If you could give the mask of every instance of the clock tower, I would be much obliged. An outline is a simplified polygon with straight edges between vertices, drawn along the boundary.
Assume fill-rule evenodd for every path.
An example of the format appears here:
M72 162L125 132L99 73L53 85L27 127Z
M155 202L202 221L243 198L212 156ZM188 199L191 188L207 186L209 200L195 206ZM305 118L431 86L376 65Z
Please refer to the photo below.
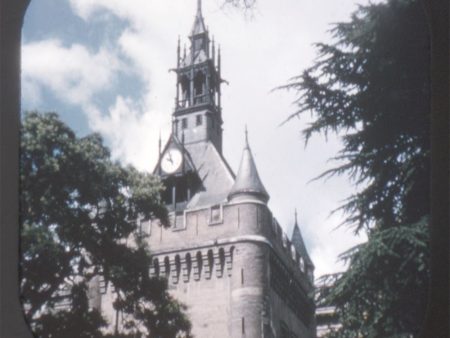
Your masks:
M178 40L176 73L176 89L175 110L173 114L172 129L172 134L181 140L183 134L185 145L210 141L222 154L222 128L221 105L221 92L220 88L222 80L221 75L221 64L220 47L217 53L214 41L210 40L209 33L206 27L202 13L201 0L198 0L197 11L189 39L190 45L187 51L186 45L182 51Z
M208 164L222 162L219 172L225 176L229 185L233 180L233 175L226 162L222 159L222 132L221 85L224 81L221 77L221 63L220 46L216 52L215 40L210 40L209 33L203 18L201 0L198 0L196 13L193 26L189 38L189 47L181 49L180 40L178 40L176 69L172 69L176 74L176 90L175 107L172 116L172 133L163 150L160 142L159 160L153 174L158 174L162 179L166 188L163 194L164 200L170 212L180 213L187 207L189 202L194 195L204 189L201 170L195 166L193 162L200 163L194 158L199 154L207 155L204 159L209 158Z
M153 173L161 178L164 187L163 198L169 213L170 227L161 227L158 219L139 220L139 230L152 250L152 263L149 270L151 277L166 278L172 295L186 305L194 336L201 337L233 338L254 337L284 337L315 338L315 327L313 290L314 266L308 255L297 222L292 240L285 234L268 207L269 195L258 172L246 132L239 168L235 174L226 161L222 149L222 126L221 89L221 63L220 48L216 49L203 19L201 1L198 0L194 23L189 36L189 46L182 48L178 41L176 69L176 93L171 134L164 146L159 142L159 159ZM110 319L118 321L112 314Z

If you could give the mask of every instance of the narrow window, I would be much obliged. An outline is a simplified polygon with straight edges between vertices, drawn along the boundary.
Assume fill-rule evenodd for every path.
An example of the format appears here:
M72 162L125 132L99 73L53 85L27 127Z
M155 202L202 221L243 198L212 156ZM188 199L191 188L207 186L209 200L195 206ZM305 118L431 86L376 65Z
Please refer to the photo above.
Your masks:
M219 251L219 266L216 267L217 271L219 277L222 277L224 271L225 263L225 253L223 248L220 248Z
M221 209L220 205L215 205L211 207L210 212L210 224L218 223L222 221L221 213Z
M194 93L196 97L201 96L204 94L205 90L205 84L206 80L205 76L202 72L198 72L195 77L194 80ZM200 100L197 100L197 103L202 103L202 99L200 97Z
M243 286L244 282L244 271L245 270L241 269L241 283Z
M186 265L186 272L185 281L187 281L189 280L192 268L192 262L190 253L187 253L185 257Z
M243 317L242 316L241 323L242 334L245 334L245 318Z
M208 279L212 277L212 273L214 268L214 258L212 250L209 250L207 254L208 263L207 261L208 266L208 270L206 278Z
M157 277L159 277L160 273L160 270L159 261L156 257L153 262L154 266L154 275Z
M200 251L198 251L196 255L197 264L197 268L198 278L202 277L201 276L203 265L202 255Z
M196 118L196 125L198 126L202 125L202 115L197 115Z
M170 274L170 264L169 257L166 256L164 260L165 270L165 277L168 278L169 278Z
M175 277L174 283L178 283L179 278L181 271L181 262L180 257L181 256L177 255L175 257L175 271L176 273L174 277Z
M183 118L182 121L182 129L187 129L187 118Z

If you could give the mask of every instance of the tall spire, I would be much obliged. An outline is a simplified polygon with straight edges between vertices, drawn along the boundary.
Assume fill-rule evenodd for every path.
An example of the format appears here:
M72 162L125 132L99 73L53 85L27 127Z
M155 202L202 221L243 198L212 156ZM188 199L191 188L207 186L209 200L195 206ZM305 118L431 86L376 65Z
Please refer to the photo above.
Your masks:
M258 173L250 148L248 141L248 132L246 127L245 132L245 144L238 172L234 183L227 198L230 200L235 199L254 199L265 203L268 201L269 197L268 193L263 185Z
M304 259L306 264L313 267L314 266L308 254L298 223L297 216L297 209L295 209L294 218L294 227L291 240L293 244L296 249Z
M203 1L199 0L197 2L197 10L195 19L191 34L191 36L193 36L205 33L207 30L203 19L202 10L202 2Z

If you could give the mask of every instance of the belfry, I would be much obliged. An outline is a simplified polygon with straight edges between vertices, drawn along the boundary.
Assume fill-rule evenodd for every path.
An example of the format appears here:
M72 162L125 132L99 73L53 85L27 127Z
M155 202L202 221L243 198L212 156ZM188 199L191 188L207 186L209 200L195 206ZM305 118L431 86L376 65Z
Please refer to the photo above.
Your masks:
M308 254L296 218L292 239L285 234L268 207L269 195L257 170L246 130L240 165L236 175L225 160L222 147L222 133L223 117L221 105L221 59L220 50L211 39L202 12L201 0L198 0L197 10L189 39L189 47L181 49L179 40L177 49L175 106L172 116L172 132L166 144L159 147L159 158L153 173L160 176L165 188L163 198L168 209L171 222L170 228L160 227L157 219L139 220L139 228L147 239L153 255L150 275L167 278L172 295L187 306L187 312L192 324L192 334L198 338L255 337L286 337L315 338L314 302L313 297L314 266ZM118 320L111 314L111 321Z

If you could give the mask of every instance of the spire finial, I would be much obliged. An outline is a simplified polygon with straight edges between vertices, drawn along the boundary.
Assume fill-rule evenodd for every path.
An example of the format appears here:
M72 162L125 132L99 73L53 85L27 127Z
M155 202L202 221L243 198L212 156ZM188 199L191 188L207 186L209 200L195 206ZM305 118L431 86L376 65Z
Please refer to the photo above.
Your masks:
M248 133L247 124L245 124L245 144L247 148L249 146L248 139Z
M202 9L202 2L201 0L197 0L197 13L201 15Z
M162 147L161 149L162 143L161 132L161 128L159 131L158 149L159 156L161 156L161 151Z
M297 208L295 208L295 225L298 225L297 216Z

